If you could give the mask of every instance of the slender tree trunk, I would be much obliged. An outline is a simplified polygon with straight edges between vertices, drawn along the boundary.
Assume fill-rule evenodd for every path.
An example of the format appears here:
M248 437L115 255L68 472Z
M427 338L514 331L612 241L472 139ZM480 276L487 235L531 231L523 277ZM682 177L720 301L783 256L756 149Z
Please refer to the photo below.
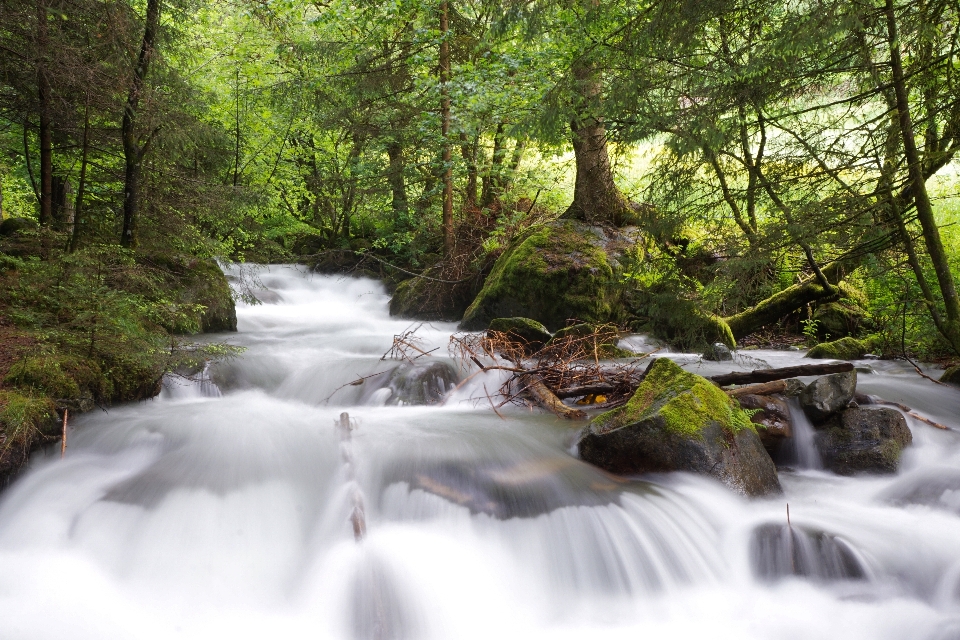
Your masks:
M408 203L405 183L403 150L401 144L395 140L391 140L386 147L389 160L387 176L392 195L392 210L396 219L408 216Z
M149 67L155 51L155 45L160 13L160 0L148 0L144 33L133 77L124 111L121 130L125 162L125 174L123 220L123 227L120 244L125 247L136 247L139 203L139 185L142 162L153 135L141 146L136 135L137 113Z
M441 131L443 139L442 161L444 166L443 175L443 194L442 223L445 255L449 257L453 255L455 242L453 226L453 199L451 153L449 136L450 128L450 101L448 84L450 79L450 58L449 43L448 4L447 0L442 0L440 7L440 23L441 39L439 60L440 66L441 118Z
M239 177L241 154L241 138L240 115L240 70L238 65L236 72L235 95L235 152L233 178L232 186L236 187L239 181Z
M47 6L45 0L37 0L37 70L39 109L40 180L40 210L39 221L42 227L52 223L53 213L53 175L52 152L52 129L50 113L51 89L46 69L49 40L48 33Z
M505 124L501 122L498 125L494 135L491 162L487 174L483 179L483 185L481 197L481 206L486 207L490 205L500 196L502 188L502 181L503 163L506 151L505 146Z
M83 211L83 201L85 193L87 167L88 163L89 137L90 120L89 115L89 96L85 107L84 118L84 127L82 139L81 160L76 199L74 209L74 217L72 233L69 248L69 252L74 252L79 248Z
M478 198L478 171L476 158L478 145L476 140L469 142L466 133L460 132L461 154L465 162L467 170L467 182L464 199L464 207L468 210L473 210L477 208Z
M574 84L577 116L571 121L572 139L575 156L576 172L574 200L563 216L588 221L620 225L630 220L633 212L631 205L615 185L607 145L607 139L603 119L600 114L601 100L601 85L598 72L592 62L576 62L572 69Z
M926 182L914 134L906 85L900 51L900 46L893 0L886 0L885 10L890 51L890 60L900 128L918 220L921 226L924 242L934 268L946 311L945 336L960 353L960 300L950 266L948 257L944 248L926 187Z

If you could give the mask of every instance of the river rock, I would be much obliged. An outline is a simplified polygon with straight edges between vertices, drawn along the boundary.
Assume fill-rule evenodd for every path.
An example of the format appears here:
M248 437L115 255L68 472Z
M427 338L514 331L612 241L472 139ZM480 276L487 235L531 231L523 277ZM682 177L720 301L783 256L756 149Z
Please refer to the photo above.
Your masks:
M773 456L779 449L784 440L792 437L792 428L789 408L785 399L775 396L765 396L749 394L737 397L742 409L758 410L751 417L751 421L758 426L757 432L766 450Z
M960 515L960 470L941 467L932 470L928 469L913 474L900 480L886 491L883 496L889 503L900 506L907 505L922 505L949 511Z
M387 404L422 405L436 404L442 400L445 394L457 384L458 376L453 366L447 362L441 361L435 361L427 363L401 364L392 371L387 385L393 393Z
M824 342L817 345L808 351L805 357L815 359L855 360L862 358L868 351L867 346L861 341L851 337L846 337L841 339L830 342Z
M956 386L960 386L960 365L947 368L938 380L942 383L949 384Z
M720 362L733 360L733 354L730 348L724 344L719 342L713 345L703 353L701 357L705 360Z
M842 538L824 531L795 525L769 523L757 527L751 536L750 547L751 564L755 576L760 579L770 581L789 576L801 576L820 581L866 578L866 572L853 548Z
M766 495L781 491L774 464L764 447L749 416L717 387L703 377L685 371L670 359L660 358L651 364L643 381L628 404L598 416L581 432L577 446L581 459L617 474L636 474L650 472L686 471L712 476L740 493L751 496Z
M831 415L847 407L856 392L857 376L856 370L819 377L809 384L800 395L800 402L805 412L814 424L824 421Z
M825 468L841 475L851 475L864 472L884 474L895 473L898 467L902 450L912 442L912 434L902 414L890 408L850 408L833 417L826 423L818 427L815 441Z
M555 331L567 325L567 321L573 318L590 323L619 322L624 314L620 298L624 287L619 274L622 260L630 255L635 246L635 233L625 229L607 229L568 219L563 219L530 229L509 247L495 263L481 290L465 312L460 327L466 330L485 329L493 318L523 316L541 322L550 330Z
M532 319L521 317L512 317L508 318L497 318L491 321L488 330L503 333L535 349L541 347L551 340L552 335L543 324Z

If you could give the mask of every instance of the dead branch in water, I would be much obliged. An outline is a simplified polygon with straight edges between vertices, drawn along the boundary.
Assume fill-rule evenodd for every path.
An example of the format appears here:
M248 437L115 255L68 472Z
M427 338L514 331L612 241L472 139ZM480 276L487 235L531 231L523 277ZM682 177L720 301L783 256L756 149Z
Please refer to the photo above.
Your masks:
M786 382L782 380L771 382L745 386L726 391L727 395L733 397L737 397L745 395L768 395L782 393L786 390Z
M735 372L709 377L717 386L738 385L769 382L800 376L823 375L852 371L855 366L851 363L839 363L835 364L812 364L773 369L759 369L748 372Z
M567 419L582 419L588 417L582 410L563 404L562 399L582 398L581 403L610 408L623 404L631 397L643 376L642 362L649 354L640 355L628 362L600 362L604 355L617 342L618 330L612 324L596 328L592 333L573 334L553 339L545 345L528 343L514 334L492 331L481 334L457 334L451 337L449 348L452 357L465 369L473 365L478 368L458 385L457 390L479 373L494 370L511 372L496 394L501 400L496 406L508 404L525 404L529 400L560 417Z
M61 459L64 458L67 445L68 411L70 410L65 408L63 413L62 430L61 455Z

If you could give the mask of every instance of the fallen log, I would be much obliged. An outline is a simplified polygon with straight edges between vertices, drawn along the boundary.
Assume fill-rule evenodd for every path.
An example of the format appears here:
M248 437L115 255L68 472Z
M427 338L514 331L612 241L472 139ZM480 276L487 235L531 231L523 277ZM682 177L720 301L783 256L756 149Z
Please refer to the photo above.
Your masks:
M539 406L565 419L584 419L588 416L583 411L566 406L561 401L545 384L540 376L535 374L525 374L520 377L520 382L526 394Z
M786 392L786 383L783 379L771 382L745 386L734 389L726 390L727 395L734 397L738 397L746 395L757 395L762 396Z
M838 363L834 364L814 364L772 369L754 370L750 372L735 372L709 377L713 382L721 387L734 384L741 385L769 382L800 376L823 375L846 372L854 369L854 365L850 363Z
M614 386L610 384L594 384L567 388L558 390L555 395L560 399L578 397L594 394L595 395L605 395L615 390Z

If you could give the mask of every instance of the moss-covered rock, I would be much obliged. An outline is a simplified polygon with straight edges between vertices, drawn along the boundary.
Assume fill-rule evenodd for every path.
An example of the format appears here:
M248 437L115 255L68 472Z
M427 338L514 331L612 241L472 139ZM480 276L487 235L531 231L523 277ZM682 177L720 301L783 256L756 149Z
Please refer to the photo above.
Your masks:
M865 322L866 314L863 310L853 306L838 302L832 302L818 306L813 315L813 319L816 323L816 330L819 339L835 339L857 335Z
M731 349L736 349L736 341L733 333L724 319L704 311L697 300L679 298L674 287L667 286L647 289L637 288L628 291L625 297L625 305L630 318L629 324L633 330L651 334L669 343L675 348L681 350L697 350L707 348L718 342Z
M584 323L580 323L559 329L550 341L546 343L547 348L555 347L563 347L565 343L576 343L585 344L588 350L601 359L634 358L639 354L619 347L619 332L614 325L595 325Z
M14 363L3 380L5 384L30 390L54 399L61 405L76 411L86 411L92 409L95 402L107 402L112 395L112 385L95 361L64 354L52 354L28 357Z
M579 455L585 460L615 473L629 474L651 472L688 471L713 476L744 495L761 495L780 492L780 487L773 461L764 448L748 415L721 390L705 378L685 371L672 361L662 358L653 362L631 400L624 406L598 416L581 432L578 442Z
M819 344L808 351L805 357L809 358L818 359L855 360L862 358L868 351L865 343L854 338L847 337L839 340Z
M490 322L488 329L490 331L503 333L532 347L540 347L551 341L552 335L543 324L532 319L521 317L512 317L510 318L496 318Z
M947 368L938 380L942 383L958 386L960 386L960 365Z
M479 330L487 327L490 321L499 317L528 317L543 323L549 330L557 330L565 326L570 318L590 323L601 323L620 320L624 313L620 301L623 287L618 277L622 256L636 249L633 240L622 231L607 230L573 220L559 220L530 230L510 246L496 262L482 289L464 314L460 327L467 330Z
M53 403L47 398L34 396L14 390L2 389L0 393L0 487L5 486L26 463L31 451L45 442L53 440L57 433L57 415Z
M27 218L12 217L3 219L0 223L0 236L11 236L23 230L33 230L38 227L37 222Z
M183 283L181 300L188 303L202 306L203 308L199 315L199 323L201 332L237 331L237 318L234 300L227 279L217 263L213 260L198 260L188 265L189 275Z
M912 442L912 434L902 414L890 408L850 408L836 415L818 429L814 440L826 468L840 475L852 475L858 473L871 473L886 474L895 473L898 467L902 450Z
M455 282L448 282L440 265L427 269L422 276L404 280L397 285L389 305L390 315L428 321L459 321L479 291L482 284L482 276L479 272Z

